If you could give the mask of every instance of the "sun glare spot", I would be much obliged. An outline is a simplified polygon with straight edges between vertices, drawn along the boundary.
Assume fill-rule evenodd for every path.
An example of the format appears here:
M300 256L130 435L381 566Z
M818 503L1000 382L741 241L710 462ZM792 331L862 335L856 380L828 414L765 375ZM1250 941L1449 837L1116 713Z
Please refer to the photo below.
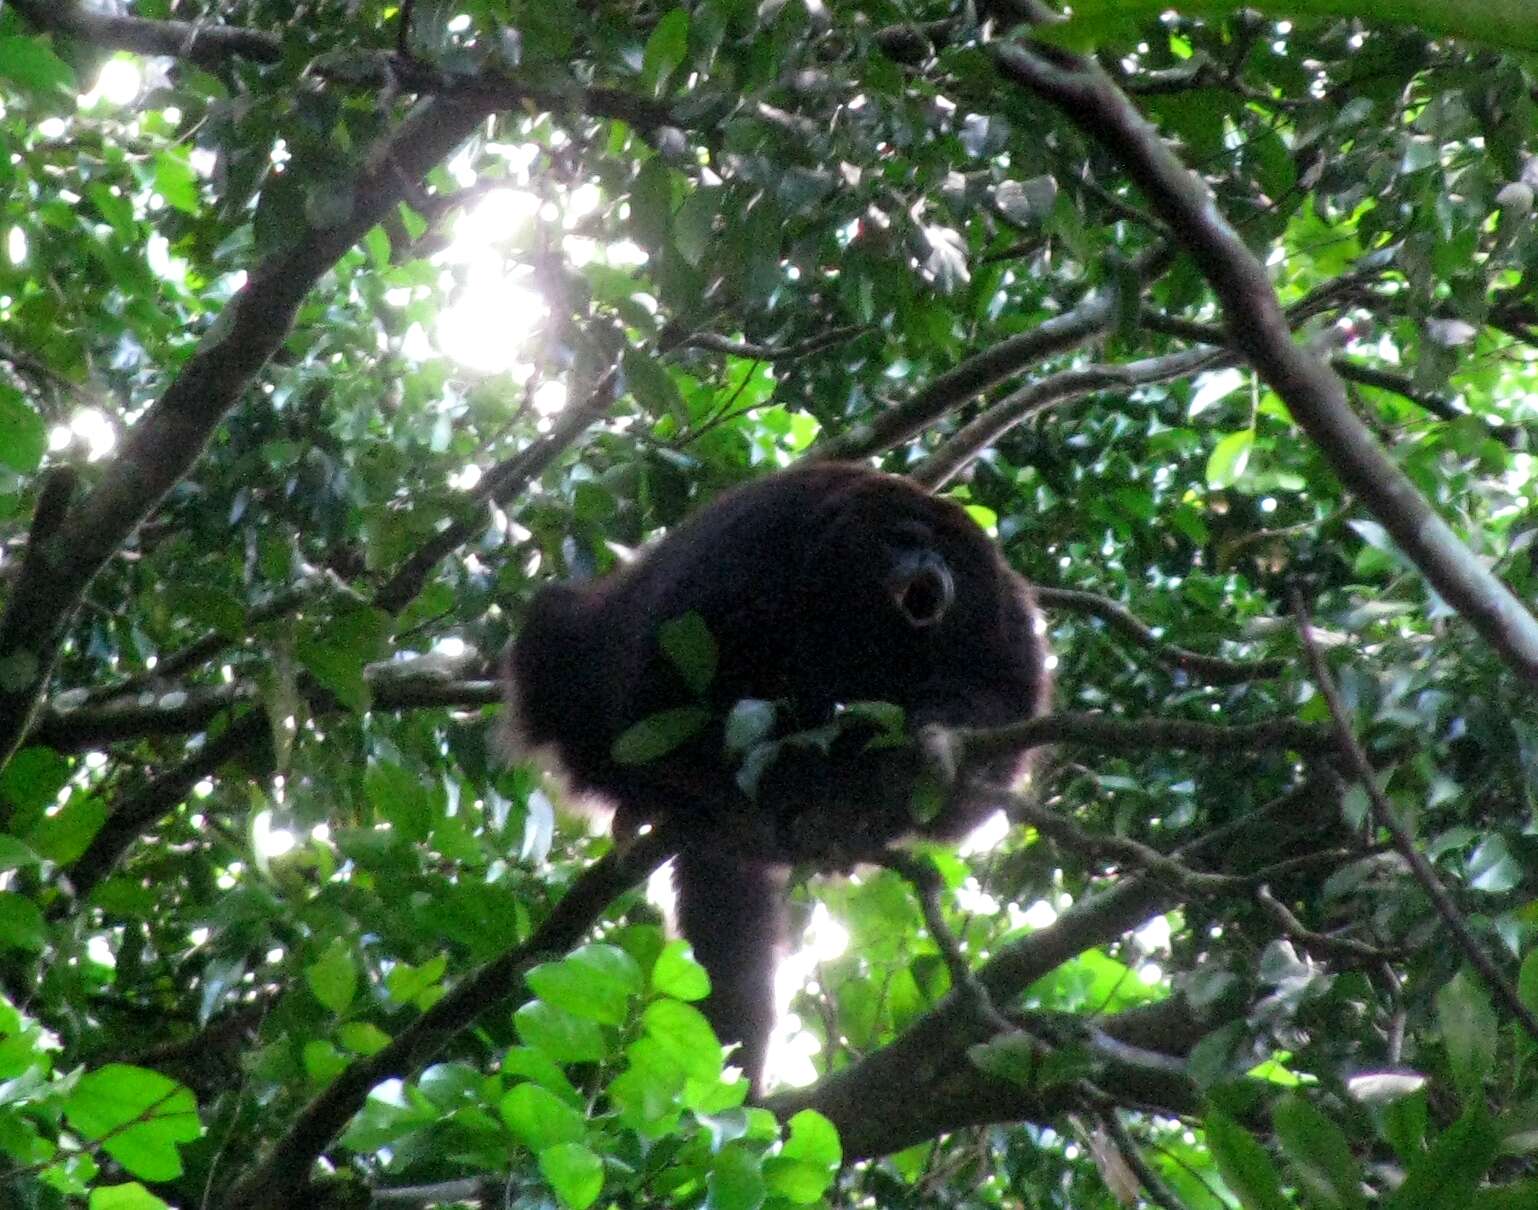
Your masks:
M490 373L506 371L516 364L527 340L546 315L546 305L537 292L515 281L485 273L473 274L471 282L453 303L441 313L437 326L437 342L447 356L470 368Z
M273 813L269 810L258 811L253 817L251 826L253 846L260 856L270 858L281 856L291 851L295 846L296 840L292 832L285 829L273 827Z
M532 403L536 412L543 416L553 416L565 410L568 398L566 385L559 381L546 381L534 390L532 397Z
M1004 811L1001 809L994 812L974 828L962 841L958 848L959 855L969 857L990 852L997 848L1009 834L1010 823Z
M483 259L489 249L526 230L541 207L540 199L529 191L513 189L496 189L487 193L461 215L455 225L455 234L449 249L449 259L461 263L474 263Z
M119 107L130 105L139 96L143 81L138 65L130 58L113 58L104 63L91 90L78 97L77 104L82 108L90 108L102 102Z
M70 421L70 428L74 435L86 443L88 460L94 461L111 453L115 447L117 434L104 412L94 408L84 408L77 412Z

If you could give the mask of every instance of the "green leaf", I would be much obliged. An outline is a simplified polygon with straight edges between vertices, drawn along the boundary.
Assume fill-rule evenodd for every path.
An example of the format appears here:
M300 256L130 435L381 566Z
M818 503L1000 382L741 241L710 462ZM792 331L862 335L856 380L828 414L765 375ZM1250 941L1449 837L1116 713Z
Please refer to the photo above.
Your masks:
M715 221L719 212L718 190L696 186L685 198L673 220L674 243L681 256L692 266L699 267L710 248L715 232Z
M689 15L686 7L673 7L657 22L648 38L643 52L642 80L652 88L654 95L662 95L670 76L684 60L688 51Z
M816 1202L832 1187L842 1160L842 1149L836 1128L826 1117L813 1110L802 1110L789 1119L789 1138L781 1147L779 1155L766 1160L763 1169L769 1190L795 1203L804 1205Z
M1281 1098L1273 1108L1273 1122L1281 1148L1298 1182L1321 1206L1336 1210L1353 1210L1366 1205L1361 1190L1363 1174L1341 1129L1302 1096L1289 1095Z
M790 1134L781 1150L782 1154L821 1166L831 1173L844 1161L838 1130L829 1119L817 1111L806 1108L793 1115L788 1123Z
M96 1142L131 1175L150 1181L170 1181L183 1174L177 1145L200 1137L203 1131L192 1091L155 1071L124 1064L111 1064L83 1075L63 1102L63 1111L72 1128L89 1141Z
M1518 980L1518 990L1520 999L1533 1013L1538 1013L1538 946L1529 951L1521 964Z
M668 943L656 960L651 976L651 985L654 993L685 1001L701 1000L711 992L708 973L691 955L689 944L680 939Z
M46 941L46 926L40 909L29 899L14 892L0 891L0 951L8 948L35 952L42 949Z
M1529 1210L1538 1204L1538 1179L1528 1179L1504 1187L1482 1188L1476 1193L1467 1210Z
M1228 488L1241 478L1245 472L1255 440L1255 430L1245 429L1227 435L1219 441L1208 458L1205 471L1206 483L1213 488Z
M79 91L75 74L72 68L55 54L44 40L29 36L0 37L0 79L10 80L23 87L40 93L59 92L75 93Z
M20 840L0 832L0 872L23 868L40 864L41 857Z
M360 713L367 709L369 697L364 677L364 666L383 656L389 618L381 611L370 607L358 606L344 609L335 616L306 629L296 645L296 655L305 668L346 707Z
M190 164L187 151L177 146L158 153L154 158L154 188L170 206L189 215L196 215L200 209L199 180Z
M727 715L724 730L724 746L728 752L740 755L746 753L768 740L774 732L778 711L774 702L750 698L738 700Z
M704 697L716 674L718 653L715 641L702 617L694 610L681 616L661 623L658 627L659 646L695 694Z
M37 469L47 448L47 429L42 417L19 392L4 383L0 383L0 463L18 473L29 474Z
M353 1002L358 982L358 971L352 954L346 942L340 938L335 938L320 959L305 968L306 982L318 1001L336 1015L342 1015Z
M1466 1210L1498 1151L1499 1133L1482 1104L1470 1108L1460 1119L1434 1139L1427 1151L1412 1158L1406 1179L1383 1203L1384 1210Z
M615 740L611 752L613 759L622 764L640 764L654 760L671 751L703 730L710 720L710 713L701 707L689 706L661 712L641 720L630 727Z
M124 1184L98 1187L92 1190L88 1202L89 1210L169 1210L169 1204L153 1194L137 1181Z
M595 1202L602 1191L604 1179L603 1163L600 1157L581 1144L573 1142L554 1145L539 1153L538 1160L541 1171L563 1204L573 1210L584 1210Z
M1289 1204L1282 1191L1279 1177L1267 1152L1251 1134L1220 1110L1210 1109L1205 1119L1204 1125L1208 1146L1225 1181L1247 1210L1289 1210Z
M1470 972L1464 969L1440 988L1435 997L1438 1022L1454 1079L1466 1104L1480 1098L1482 1082L1491 1070L1498 1038L1498 1022L1483 984Z
M339 1042L354 1054L365 1056L373 1055L388 1046L391 1040L390 1035L371 1023L358 1021L344 1023L338 1028L337 1035Z
M537 965L528 972L527 981L531 989L542 999L575 1015L610 1025L622 1025L627 1018L632 999L642 993L644 982L640 969L628 954L612 945L593 944L582 947L559 961Z
M37 854L59 865L69 864L81 856L105 823L107 812L103 800L80 793L73 796L63 808L40 819L27 835L27 843Z
M385 987L391 999L401 1004L415 1004L423 1009L437 999L441 989L441 982L447 967L446 955L439 954L418 967L402 962L391 968L384 981Z
M705 1017L697 1009L676 1000L666 999L653 1002L644 1012L642 1022L645 1031L687 1075L706 1081L714 1081L720 1078L723 1060L722 1048Z
M193 581L184 581L172 585L166 593L169 607L184 614L190 619L210 628L231 639L241 639L246 635L248 619L244 602L232 592L218 585Z
M722 1148L714 1158L707 1182L706 1210L755 1210L763 1204L766 1196L766 1187L759 1156L744 1145L733 1143Z
M607 1055L608 1048L599 1025L589 1019L578 1017L541 1000L533 1000L520 1007L514 1015L515 1028L521 1041L558 1063L599 1061Z
M547 1089L535 1083L524 1082L516 1085L502 1099L498 1107L502 1118L525 1145L536 1152L556 1144L578 1142L586 1136L586 1123L583 1114Z
M502 1075L509 1080L521 1078L529 1080L553 1093L569 1105L580 1109L584 1103L582 1096L572 1084L562 1069L543 1052L524 1046L510 1047L504 1056L502 1064Z
M678 387L668 370L658 361L638 349L632 347L625 350L622 360L626 383L640 405L653 418L672 416L685 426L689 420L688 411Z
M35 746L21 749L0 769L0 794L21 812L39 811L54 803L71 774L71 763L49 747Z
M442 796L437 787L428 785L419 777L396 764L381 760L371 763L364 777L365 793L371 805L405 839L415 842L425 841L443 812Z

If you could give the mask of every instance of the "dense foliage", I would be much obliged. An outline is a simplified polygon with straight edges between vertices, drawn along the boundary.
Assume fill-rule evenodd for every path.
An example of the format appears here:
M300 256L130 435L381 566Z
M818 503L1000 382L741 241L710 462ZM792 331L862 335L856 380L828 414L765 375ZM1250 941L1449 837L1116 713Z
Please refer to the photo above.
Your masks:
M142 0L121 16L59 0L13 0L0 15L0 1204L31 1208L369 1205L768 1206L1511 1208L1538 1205L1537 622L1538 463L1538 90L1531 4L1298 4L1086 5L1063 27L1031 1L620 3ZM495 660L539 584L603 571L726 487L808 456L868 459L959 499L1045 594L1062 711L1028 739L1053 743L1014 819L961 847L801 886L776 1097L752 1108L697 1008L706 981L639 885L662 851L620 850L558 811L559 790L497 752ZM1158 140L1211 187L1215 211L1170 166Z

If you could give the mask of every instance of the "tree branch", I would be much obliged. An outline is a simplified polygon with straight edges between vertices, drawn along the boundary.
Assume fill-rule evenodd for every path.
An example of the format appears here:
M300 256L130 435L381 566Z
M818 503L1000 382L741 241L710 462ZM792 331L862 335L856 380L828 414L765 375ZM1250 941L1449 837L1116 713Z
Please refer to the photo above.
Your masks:
M68 2L51 3L46 0L11 0L12 6L36 28L72 37L93 45L145 54L185 59L210 68L236 56L274 64L282 59L282 41L279 35L231 26L174 20L158 20L124 16Z
M573 948L612 900L648 876L673 851L672 833L665 827L635 840L622 854L617 846L582 873L531 937L464 980L374 1055L355 1061L303 1109L266 1155L235 1182L222 1204L230 1210L275 1210L312 1205L305 1192L313 1164L362 1105L371 1089L386 1079L408 1077L428 1062L454 1035L485 1012L502 1004L521 987L526 972L536 963L561 955Z
M1340 379L1314 354L1294 341L1263 266L1224 219L1206 185L1180 161L1097 65L1082 57L1044 48L1002 45L993 50L1001 74L1051 101L1089 136L1111 150L1200 267L1225 308L1231 339L1285 403L1345 484L1386 528L1439 594L1472 624L1521 678L1538 683L1538 620L1461 542L1400 469L1384 453L1351 408Z
M1043 359L1081 346L1106 333L1120 310L1115 289L1099 292L1069 311L1047 320L1030 330L1005 339L939 376L902 404L893 407L868 424L857 425L813 450L814 458L848 459L872 456L914 436L938 418ZM1139 256L1132 275L1142 281L1161 270L1168 261L1168 249L1161 246Z
M1333 738L1328 728L1279 719L1254 724L1220 725L1159 718L1128 720L1097 713L1062 713L1046 715L1008 726L981 730L959 729L951 733L962 754L964 767L1051 744L1080 744L1100 752L1119 753L1171 749L1230 756L1236 753L1291 749L1305 754L1322 754L1334 751Z
M1182 352L1121 365L1105 364L1065 370L1018 389L987 409L946 440L908 474L911 478L934 491L943 488L982 452L1023 421L1051 407L1104 390L1129 390L1140 385L1170 381L1236 361L1236 355L1204 349Z
M1180 669L1209 684L1220 685L1234 684L1279 676L1289 664L1281 659L1255 660L1231 660L1198 652L1163 642L1149 626L1123 606L1107 597L1082 591L1036 585L1035 592L1039 603L1049 609L1065 609L1098 617L1111 628L1152 653L1163 664Z
M376 148L352 182L350 214L335 226L309 226L288 247L258 266L157 403L130 430L120 454L106 468L96 488L69 512L51 539L30 553L0 619L0 764L7 760L28 728L67 625L91 580L166 492L185 475L201 453L213 429L285 337L300 304L314 282L393 207L424 174L458 146L484 116L484 111L453 102L433 101L419 105L388 140Z
M1453 899L1426 857L1421 853L1411 832L1400 820L1379 785L1374 769L1354 736L1333 679L1315 640L1306 606L1300 595L1295 601L1302 638L1318 686L1329 710L1338 746L1353 775L1367 794L1375 823L1387 832L1394 847L1426 894L1459 949L1489 989L1534 1041L1538 1041L1538 1018L1474 936Z

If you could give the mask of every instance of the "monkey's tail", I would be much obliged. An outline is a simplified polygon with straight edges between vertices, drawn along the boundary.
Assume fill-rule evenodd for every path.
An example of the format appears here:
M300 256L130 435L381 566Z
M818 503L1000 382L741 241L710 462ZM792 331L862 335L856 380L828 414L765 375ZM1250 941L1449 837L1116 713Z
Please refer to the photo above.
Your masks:
M737 857L690 848L676 856L673 873L678 927L711 977L712 991L702 1007L722 1043L742 1043L734 1058L746 1074L755 1093L762 1093L765 1056L776 1015L774 975L788 938L786 899L788 872L783 866L745 861Z

